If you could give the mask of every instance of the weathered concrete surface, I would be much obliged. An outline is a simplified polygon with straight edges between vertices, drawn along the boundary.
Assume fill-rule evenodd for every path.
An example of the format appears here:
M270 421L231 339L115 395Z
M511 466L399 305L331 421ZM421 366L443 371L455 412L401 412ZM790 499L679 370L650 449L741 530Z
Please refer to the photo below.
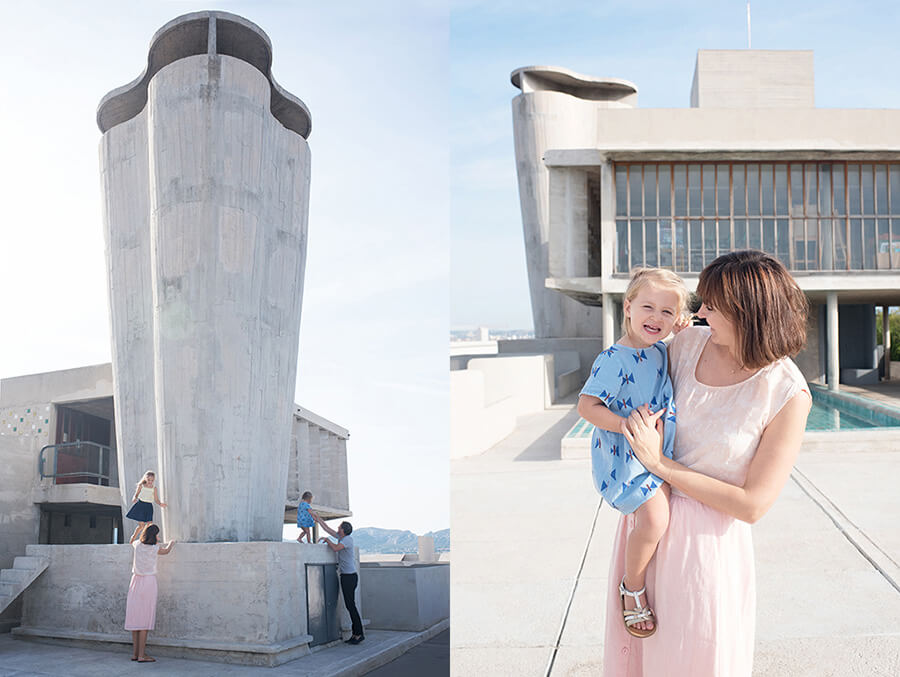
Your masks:
M311 545L291 543L254 542L205 544L177 543L171 554L158 558L159 597L155 630L150 634L149 645L161 655L190 656L230 662L275 665L308 653L306 578L306 564L336 564L335 554L323 544ZM127 591L131 574L132 547L127 545L28 545L28 555L47 558L51 566L25 591L22 625L12 631L17 636L85 642L130 643L130 633L123 629ZM343 603L337 605L343 626L350 624ZM362 615L366 611L358 588L357 601Z
M342 643L275 667L257 667L161 656L148 650L158 661L151 669L158 675L185 677L214 677L235 675L269 677L358 677L376 670L375 674L395 677L428 675L437 677L447 674L447 649L443 663L439 663L434 651L416 652L416 648L440 641L442 634L446 643L447 622L419 633L371 630L366 632L366 641L354 647ZM5 676L30 677L37 675L59 677L117 677L146 674L148 666L130 661L131 645L109 644L98 647L60 646L29 641L17 641L7 634L0 636L0 674ZM442 666L438 671L432 671L435 665ZM410 649L414 655L406 657Z
M370 620L370 627L378 629L420 631L450 617L450 564L416 564L367 562L360 565L360 585L367 616Z
M599 510L587 460L560 461L559 437L572 426L578 414L571 407L560 407L521 418L514 434L484 454L451 462L454 531L452 667L452 675L545 675L552 659L551 675L597 675L601 667L608 565L618 513L603 505ZM755 677L780 677L784 675L887 676L900 674L900 577L887 565L877 568L869 560L879 556L900 562L900 549L890 519L898 513L897 499L890 491L876 492L866 489L900 472L900 451L868 452L849 443L839 451L801 452L797 470L830 500L814 500L801 485L802 477L790 480L776 505L753 529L756 546L758 601ZM855 545L845 526L849 520L855 525Z
M207 53L183 56L153 73L146 87L147 102L138 114L104 130L101 146L119 447L124 505L129 503L135 482L146 469L156 468L168 507L162 514L165 532L181 541L280 540L289 451L305 261L310 160L306 139L282 125L271 112L272 83L250 56L217 54L213 39Z
M0 569L12 567L14 557L24 555L26 544L38 542L40 527L40 509L36 503L41 500L42 485L38 465L39 452L42 447L55 441L50 431L56 429L56 408L52 403L108 397L112 394L112 377L110 365L106 364L33 375L2 379L0 383L0 517ZM21 601L16 601L0 615L0 632L7 630L20 617Z

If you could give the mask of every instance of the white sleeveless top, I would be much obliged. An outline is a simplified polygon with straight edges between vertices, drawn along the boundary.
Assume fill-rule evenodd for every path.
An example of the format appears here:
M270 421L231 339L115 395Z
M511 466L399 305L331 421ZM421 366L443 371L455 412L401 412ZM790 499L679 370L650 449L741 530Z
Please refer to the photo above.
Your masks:
M155 575L157 572L157 558L160 544L148 545L137 540L132 543L134 550L134 555L132 573L139 575Z
M749 378L737 384L722 386L709 386L697 381L695 373L699 358L710 336L709 327L688 327L675 336L669 345L670 373L674 388L678 424L674 447L674 459L689 468L737 486L742 486L764 430L789 400L800 391L809 392L809 387L797 366L788 358L783 358L762 368ZM682 495L674 486L673 493Z
M150 503L154 502L154 489L146 486L142 486L138 496L138 500Z

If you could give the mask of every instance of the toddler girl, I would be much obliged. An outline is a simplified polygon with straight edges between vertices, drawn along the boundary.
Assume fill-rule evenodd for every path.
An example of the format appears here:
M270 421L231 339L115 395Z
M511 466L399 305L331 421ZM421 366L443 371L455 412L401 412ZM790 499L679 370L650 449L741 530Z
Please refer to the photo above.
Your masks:
M668 524L668 489L658 477L649 473L634 456L622 433L625 422L632 410L647 404L653 414L653 421L664 415L663 454L672 458L676 419L672 385L668 374L667 353L662 339L689 324L685 314L689 295L681 278L667 270L652 268L634 270L623 300L623 335L618 342L600 353L593 364L590 376L580 394L578 409L580 415L595 426L591 445L592 471L595 486L606 502L624 514L634 513L633 528L628 535L625 550L625 575L619 586L626 630L635 637L648 637L656 631L656 619L651 608L641 603L646 569Z
M297 526L302 530L296 541L302 542L305 535L307 543L313 543L312 538L311 529L315 523L310 511L310 504L313 498L313 494L307 491L302 494L298 507L297 516Z

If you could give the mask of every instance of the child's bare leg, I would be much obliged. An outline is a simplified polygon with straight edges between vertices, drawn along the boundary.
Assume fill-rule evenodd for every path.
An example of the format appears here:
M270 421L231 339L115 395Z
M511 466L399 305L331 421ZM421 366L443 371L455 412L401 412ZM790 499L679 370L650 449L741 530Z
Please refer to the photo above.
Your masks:
M309 543L312 543L311 536L310 528L308 527L303 527L303 532L306 537L306 541Z
M663 485L658 492L635 511L635 525L627 539L625 549L625 568L624 585L628 590L637 591L644 587L646 570L660 540L668 525L669 517L669 485ZM649 630L653 628L653 621L646 621L635 625L639 629ZM626 608L635 608L634 597L625 596Z

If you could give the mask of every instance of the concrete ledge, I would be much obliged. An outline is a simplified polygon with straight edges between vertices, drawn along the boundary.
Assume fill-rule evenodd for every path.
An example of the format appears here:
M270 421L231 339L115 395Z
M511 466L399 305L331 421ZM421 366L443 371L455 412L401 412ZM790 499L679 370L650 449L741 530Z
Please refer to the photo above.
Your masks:
M334 565L336 556L323 544L312 545L283 542L251 542L247 543L178 543L170 554L159 558L158 570L159 592L155 629L150 632L149 644L162 655L253 665L275 666L310 653L307 625L306 565ZM25 591L21 626L13 631L14 637L79 644L130 644L130 635L123 627L132 553L130 545L28 545L26 551L31 556L47 557L50 567ZM350 626L343 604L334 601L341 626Z
M314 638L309 635L301 635L284 642L270 645L233 642L214 642L207 640L184 640L155 637L151 630L147 645L150 652L162 656L177 658L203 659L229 663L273 667L312 653L307 644ZM60 630L52 628L19 627L13 629L11 633L14 638L45 643L109 651L130 651L132 646L131 633L111 634Z
M367 562L360 565L360 573L363 602L366 612L372 622L372 627L386 630L421 631L450 616L450 568L448 563L407 563Z

